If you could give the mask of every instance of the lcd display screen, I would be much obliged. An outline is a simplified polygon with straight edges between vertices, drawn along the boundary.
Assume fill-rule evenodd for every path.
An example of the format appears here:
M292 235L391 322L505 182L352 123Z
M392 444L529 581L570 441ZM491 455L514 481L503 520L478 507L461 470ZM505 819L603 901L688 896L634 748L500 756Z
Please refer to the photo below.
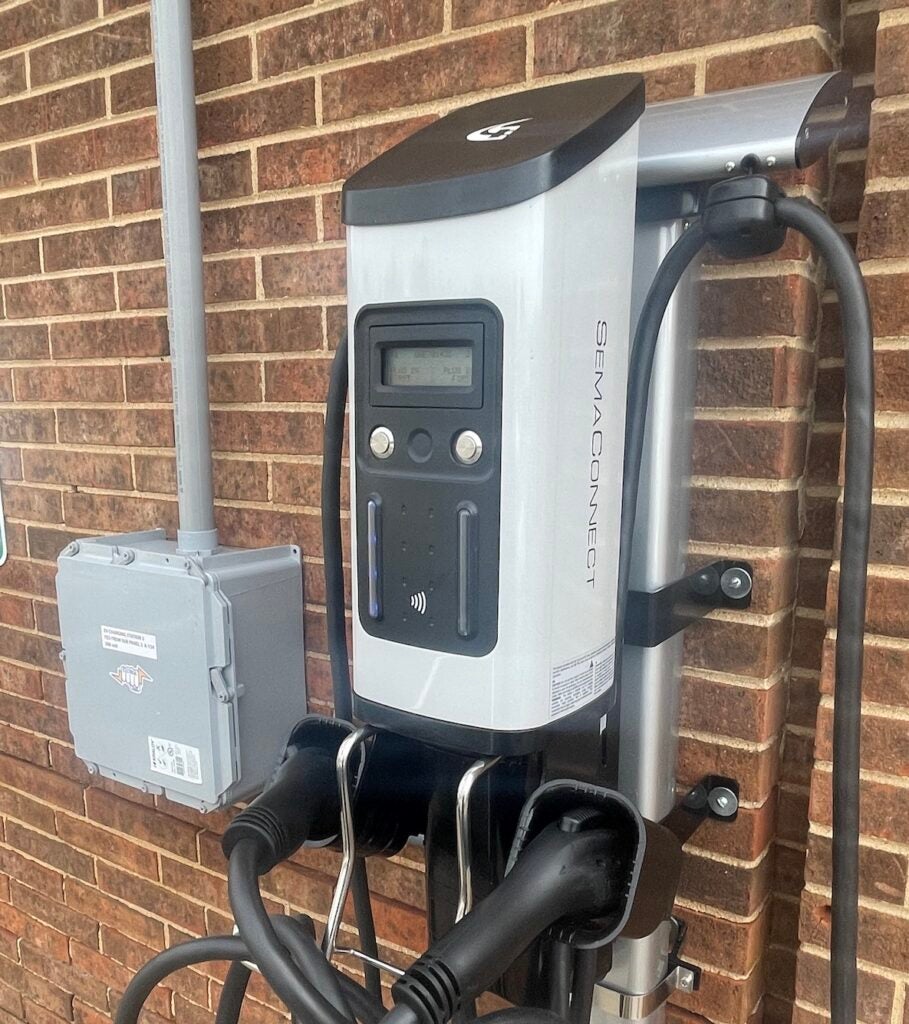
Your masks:
M473 374L473 348L468 345L442 346L400 346L386 347L383 357L383 384L392 387L471 387Z

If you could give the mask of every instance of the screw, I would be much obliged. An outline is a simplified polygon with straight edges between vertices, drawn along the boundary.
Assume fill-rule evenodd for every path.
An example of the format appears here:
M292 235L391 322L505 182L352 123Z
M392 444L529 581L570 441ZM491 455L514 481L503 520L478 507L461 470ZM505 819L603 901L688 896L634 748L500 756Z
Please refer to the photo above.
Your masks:
M732 599L742 599L752 592L753 581L749 572L741 567L731 567L722 574L720 581L721 590L725 597Z
M765 165L767 168L771 168L775 166L777 159L775 156L771 155L765 159Z
M708 799L709 807L714 813L720 817L730 817L735 814L738 809L738 799L735 793L730 789L724 786L717 786L710 791Z
M693 974L689 971L680 972L678 979L678 988L683 991L688 992L692 991L693 987Z
M735 161L730 160L725 163L725 168L726 172L731 173L736 169L736 165Z

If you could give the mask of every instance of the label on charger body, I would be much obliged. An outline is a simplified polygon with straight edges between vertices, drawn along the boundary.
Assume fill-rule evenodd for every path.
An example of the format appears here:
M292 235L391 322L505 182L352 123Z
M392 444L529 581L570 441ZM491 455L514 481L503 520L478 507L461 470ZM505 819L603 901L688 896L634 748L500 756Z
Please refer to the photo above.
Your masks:
M152 771L188 782L198 784L202 783L200 752L199 748L158 737L148 736L150 766Z
M614 655L615 643L614 639L590 652L554 667L551 673L550 700L550 721L559 718L585 705L612 686L614 674Z
M157 640L156 635L130 630L101 625L101 637L102 647L109 650L157 660Z

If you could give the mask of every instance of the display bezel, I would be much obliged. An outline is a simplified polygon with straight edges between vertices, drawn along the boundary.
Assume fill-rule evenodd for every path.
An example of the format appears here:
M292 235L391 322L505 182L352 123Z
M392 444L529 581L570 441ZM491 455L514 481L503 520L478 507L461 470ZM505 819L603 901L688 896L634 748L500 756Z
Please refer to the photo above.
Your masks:
M439 323L435 324L370 326L369 331L370 357L370 404L374 406L395 406L457 408L481 408L483 403L484 361L484 327L482 323ZM389 348L422 348L440 348L463 347L471 349L471 370L472 382L470 386L450 385L387 385L383 379L385 353Z

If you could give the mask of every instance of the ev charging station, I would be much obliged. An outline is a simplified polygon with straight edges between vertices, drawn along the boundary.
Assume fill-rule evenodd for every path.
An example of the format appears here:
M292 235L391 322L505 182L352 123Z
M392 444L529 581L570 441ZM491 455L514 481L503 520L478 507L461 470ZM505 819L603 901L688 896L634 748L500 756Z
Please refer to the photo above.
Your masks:
M839 73L645 107L642 78L630 73L548 86L467 106L424 128L351 177L342 194L348 237L349 325L338 345L327 402L323 478L323 532L336 717L305 716L300 552L289 547L244 553L219 547L212 517L189 9L153 3L182 525L175 543L158 531L83 541L62 552L58 582L70 712L77 753L97 772L206 810L262 793L234 818L223 839L237 934L190 940L157 956L138 972L117 1009L117 1024L133 1024L154 985L178 968L210 959L232 960L218 1015L219 1024L236 1024L251 968L259 969L296 1018L326 1024L442 1024L474 1018L476 997L493 988L515 1005L486 1017L488 1024L658 1020L672 991L697 988L698 969L684 960L684 924L671 916L684 842L705 818L732 821L739 805L736 779L710 777L680 796L674 777L682 630L694 619L718 607L748 607L754 571L745 561L719 561L687 574L688 495L697 315L695 259L706 244L730 259L773 252L794 228L817 247L840 298L847 356L847 439L836 684L832 1010L837 1024L855 1020L858 735L873 428L871 338L867 299L852 251L816 206L786 197L766 173L808 166L835 145L849 82ZM413 836L426 844L429 949L403 973L378 957L364 864L369 857L394 855ZM257 879L304 844L335 845L344 856L327 921L319 938L310 920L266 915ZM342 553L341 476L350 453L353 673L348 662ZM340 946L342 912L353 895L360 947ZM337 970L334 961L363 968L365 987ZM381 971L393 978L391 1011L381 1002ZM101 705L118 729L98 728ZM349 450L343 438L349 396Z

